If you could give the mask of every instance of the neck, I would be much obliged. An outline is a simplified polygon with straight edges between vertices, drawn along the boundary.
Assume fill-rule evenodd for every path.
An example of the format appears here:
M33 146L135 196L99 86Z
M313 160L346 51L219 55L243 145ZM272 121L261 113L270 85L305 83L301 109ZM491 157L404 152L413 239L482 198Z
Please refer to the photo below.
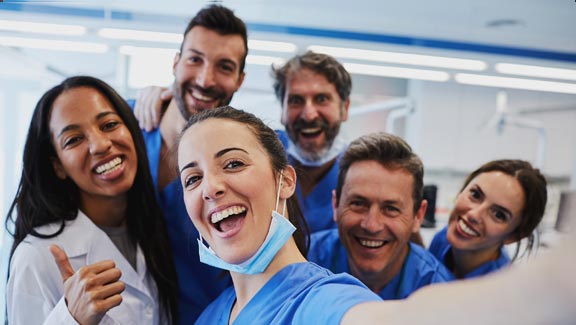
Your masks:
M320 166L306 166L295 160L295 164L299 172L298 175L298 182L301 191L304 196L307 196L313 189L325 176L333 166L337 158L334 159Z
M111 227L118 227L124 224L126 220L127 200L127 194L113 198L107 197L81 197L80 209L98 226Z
M303 255L299 251L293 238L290 238L282 248L278 252L270 264L263 273L250 275L231 272L231 276L233 281L234 287L236 294L236 301L233 307L230 318L230 323L233 323L237 316L242 310L266 283L277 273L285 267L291 264L307 262Z
M452 255L452 265L451 270L457 278L463 278L467 274L471 272L486 262L495 260L499 258L500 254L500 246L496 246L488 249L469 251L471 250L459 250L452 247L451 251Z
M374 272L364 272L357 268L349 262L349 266L351 274L362 282L372 291L377 294L378 294L389 284L391 280L401 272L404 264L405 259L408 257L409 251L409 247L410 246L406 245L406 249L398 258L394 258L390 263L385 269Z

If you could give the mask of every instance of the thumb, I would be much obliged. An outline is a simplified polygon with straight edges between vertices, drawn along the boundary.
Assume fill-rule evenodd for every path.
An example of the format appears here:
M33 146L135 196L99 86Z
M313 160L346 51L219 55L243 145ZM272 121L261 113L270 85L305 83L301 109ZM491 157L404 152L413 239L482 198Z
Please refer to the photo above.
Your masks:
M75 273L72 267L64 250L57 245L50 245L49 248L60 271L62 278L63 282L64 282Z

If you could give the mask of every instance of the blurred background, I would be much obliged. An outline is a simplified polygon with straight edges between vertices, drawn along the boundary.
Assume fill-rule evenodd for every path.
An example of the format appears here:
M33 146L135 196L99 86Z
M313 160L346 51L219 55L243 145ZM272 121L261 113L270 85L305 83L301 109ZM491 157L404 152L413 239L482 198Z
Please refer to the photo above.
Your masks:
M559 212L573 214L575 209L561 208L561 198L576 190L576 3L570 0L452 0L420 1L361 0L352 1L304 0L182 1L175 0L153 1L119 0L84 1L0 0L0 210L4 216L15 193L21 170L22 149L32 111L41 94L68 76L86 74L105 79L127 98L134 98L140 88L149 85L169 86L172 81L172 62L188 20L200 9L209 3L219 3L230 8L247 23L249 30L249 52L244 83L231 105L256 113L274 127L279 129L280 105L273 95L270 67L309 49L334 55L353 75L351 118L342 128L347 140L371 131L387 131L403 136L422 158L426 168L425 184L437 186L436 219L444 223L465 175L488 160L500 158L518 158L527 160L540 167L548 178L550 203L541 229L545 245L546 234L553 233ZM10 244L10 236L2 236L3 264Z

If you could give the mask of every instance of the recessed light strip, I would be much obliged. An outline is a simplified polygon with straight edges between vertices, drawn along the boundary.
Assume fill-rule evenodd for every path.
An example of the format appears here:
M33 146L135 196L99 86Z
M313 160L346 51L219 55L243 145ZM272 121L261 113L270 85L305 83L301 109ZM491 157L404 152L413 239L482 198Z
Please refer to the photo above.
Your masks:
M4 46L8 46L39 49L59 51L92 53L104 53L108 51L108 46L104 44L85 42L69 41L55 40L31 38L9 37L4 37L0 36L0 43Z
M442 68L477 71L482 71L487 68L487 64L483 61L477 60L446 57L394 52L389 52L357 49L353 48L347 48L320 46L310 46L308 49L316 52L328 54L340 58L364 60L379 62L393 63Z
M157 32L137 30L126 29L106 28L102 28L97 32L100 37L111 39L128 40L138 41L157 42L180 44L182 41L182 34L175 33Z
M40 23L17 21L4 20L0 20L0 30L22 32L59 35L76 36L84 35L86 32L86 28L82 26L76 25L50 24L52 23Z
M350 63L343 63L344 67L351 73L385 77L422 80L443 82L448 81L450 77L448 73L441 71L395 67L371 65Z
M526 65L506 63L497 63L495 66L495 70L501 73L506 74L510 74L514 75L536 77L556 79L572 80L576 81L576 70L538 66L530 65Z
M576 94L576 84L559 82L537 80L533 79L514 78L485 75L459 73L455 75L455 79L458 83L483 86L503 88L520 89L538 91L556 92L561 93Z

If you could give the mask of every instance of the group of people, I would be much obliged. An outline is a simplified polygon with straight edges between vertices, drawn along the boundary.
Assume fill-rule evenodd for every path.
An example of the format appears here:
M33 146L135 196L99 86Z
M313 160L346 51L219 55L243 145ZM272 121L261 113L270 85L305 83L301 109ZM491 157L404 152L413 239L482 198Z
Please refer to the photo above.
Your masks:
M349 74L338 61L327 55L310 52L295 56L282 67L273 68L274 90L281 104L283 131L274 131L250 113L228 106L235 92L242 86L247 49L247 27L231 10L216 4L202 9L189 23L173 66L174 84L167 92L152 88L139 100L127 102L102 81L88 76L70 77L46 93L36 105L25 146L21 181L7 218L15 225L7 294L8 321L12 324L56 323L83 324L166 324L331 323L352 322L385 312L392 318L395 308L379 308L383 300L404 299L428 284L480 276L510 264L503 246L530 237L543 216L547 199L545 178L527 162L516 160L490 161L469 175L458 195L447 227L437 234L428 250L409 241L418 231L428 204L422 195L424 168L421 160L403 139L386 133L367 134L347 144L339 134L340 124L347 120L352 82Z

